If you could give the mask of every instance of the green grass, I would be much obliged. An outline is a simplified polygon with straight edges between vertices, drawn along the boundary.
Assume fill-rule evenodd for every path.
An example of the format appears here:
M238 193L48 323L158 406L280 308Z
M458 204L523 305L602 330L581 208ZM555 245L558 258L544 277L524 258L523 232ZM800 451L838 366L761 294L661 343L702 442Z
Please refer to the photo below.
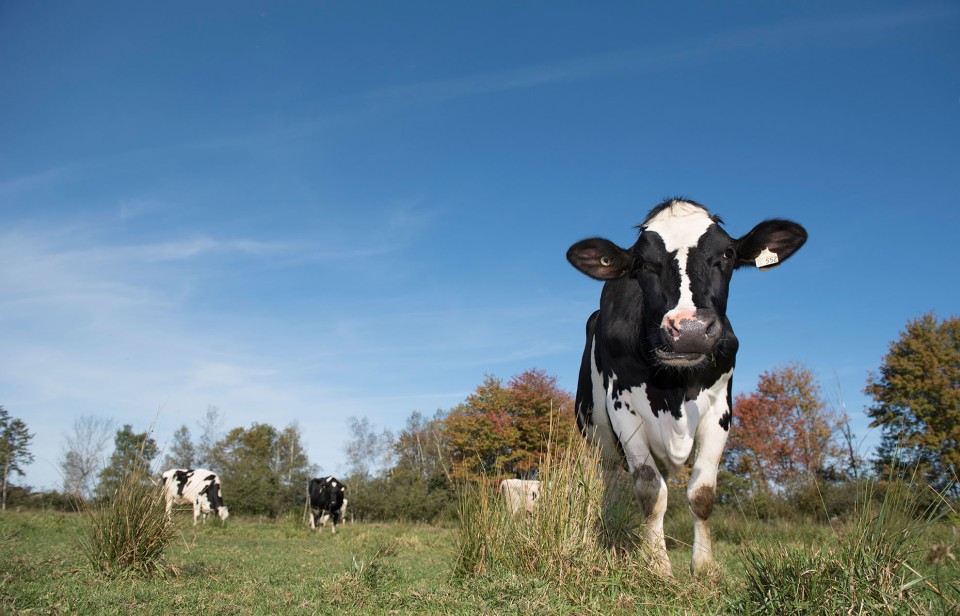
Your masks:
M176 515L174 537L163 557L161 574L129 573L106 575L93 568L78 547L90 521L81 514L6 511L0 515L0 613L79 614L476 614L698 614L762 612L751 593L764 586L755 569L757 563L772 589L793 589L800 581L821 579L843 551L843 537L858 538L862 529L853 521L836 528L812 522L767 522L745 519L742 513L722 508L714 513L716 572L705 579L694 579L687 571L690 549L678 541L669 548L676 578L668 581L650 576L635 555L557 547L552 558L565 562L489 566L469 574L457 573L459 537L454 526L391 524L352 524L339 527L337 535L312 533L293 518L272 522L232 515L225 526L215 523L194 529L191 514ZM927 562L933 546L957 546L960 539L945 521L922 529L903 556L924 579L907 590L918 592L932 583L947 594L938 604L929 593L893 603L887 613L955 613L960 592L960 564L949 558ZM688 513L670 520L678 528L690 522ZM901 535L881 537L879 544L890 547ZM774 599L783 602L804 600L792 595ZM886 613L866 605L859 613ZM789 609L771 609L767 613L789 613ZM916 578L907 571L906 582ZM826 576L825 585L837 578Z

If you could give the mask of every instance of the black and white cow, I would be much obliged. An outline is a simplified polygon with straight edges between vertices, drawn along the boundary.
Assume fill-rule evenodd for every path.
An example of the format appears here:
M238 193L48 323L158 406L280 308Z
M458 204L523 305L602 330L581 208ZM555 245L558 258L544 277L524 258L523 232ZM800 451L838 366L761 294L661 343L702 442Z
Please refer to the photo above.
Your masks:
M694 201L673 198L654 208L640 227L639 239L626 250L603 238L585 239L568 249L567 260L582 273L604 282L599 308L586 322L586 344L581 364L576 401L577 422L584 436L600 447L605 469L625 466L633 478L635 495L646 518L647 540L653 552L655 568L670 575L671 571L662 528L667 504L667 486L663 477L692 462L692 471L686 493L694 523L692 570L712 562L712 546L708 521L714 505L717 470L732 418L731 388L738 343L726 314L729 284L734 270L747 264L766 269L786 260L806 242L807 232L794 222L779 219L763 221L741 238L733 238L720 226L721 220Z
M198 519L202 513L204 524L209 513L214 512L224 523L229 515L229 511L223 503L221 492L221 484L218 476L211 471L204 469L171 469L162 474L163 487L166 503L166 511L169 516L174 505L180 503L185 503L193 505L194 511L194 525L198 524Z
M331 520L332 533L336 534L336 527L345 511L346 502L345 495L346 487L333 476L310 479L308 491L311 509L310 524L311 529L315 529L319 525L323 525L327 519Z

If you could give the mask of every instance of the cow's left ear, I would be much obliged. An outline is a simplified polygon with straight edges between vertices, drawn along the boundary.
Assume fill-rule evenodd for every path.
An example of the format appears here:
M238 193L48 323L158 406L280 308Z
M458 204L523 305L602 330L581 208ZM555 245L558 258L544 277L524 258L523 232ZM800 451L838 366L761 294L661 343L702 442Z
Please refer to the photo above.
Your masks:
M633 265L633 258L630 253L608 240L600 238L592 238L575 243L567 252L567 259L576 269L593 278L604 281L616 279L622 277L630 272Z
M806 230L800 225L791 221L779 219L772 219L761 222L745 235L736 241L737 267L744 265L754 265L762 270L772 268L788 258L798 250L806 241L808 236Z

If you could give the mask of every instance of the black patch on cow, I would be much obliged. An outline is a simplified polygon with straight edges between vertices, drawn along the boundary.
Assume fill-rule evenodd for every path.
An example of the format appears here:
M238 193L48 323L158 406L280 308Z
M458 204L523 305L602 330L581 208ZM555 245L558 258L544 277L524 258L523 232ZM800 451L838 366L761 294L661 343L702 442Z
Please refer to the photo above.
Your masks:
M201 491L199 494L206 497L211 509L216 513L224 505L221 497L220 484L215 474L211 474L202 481L209 482Z
M732 375L727 384L727 393L726 391L727 406L728 410L722 415L719 421L719 424L723 430L729 432L732 419L732 412L733 408L732 399Z
M614 410L619 410L621 409L623 405L622 404L618 399L615 403L614 401Z
M188 480L192 476L193 472L192 470L176 470L174 474L174 478L177 484L177 495L181 497L183 496L183 492Z
M577 425L583 435L587 435L587 429L593 424L592 415L594 405L592 388L591 359L590 353L596 324L600 312L596 310L586 322L586 335L587 343L582 358L575 403Z
M684 401L684 393L681 389L676 389L661 390L649 384L646 389L647 397L653 413L655 417L659 417L659 413L668 412L676 419L682 418L682 405Z
M645 516L650 516L659 496L660 484L660 479L657 471L652 466L646 465L642 465L633 470L632 474L635 481L636 491L637 497Z
M715 491L713 486L703 485L698 488L690 498L689 502L692 513L700 520L707 520L711 515L715 499Z

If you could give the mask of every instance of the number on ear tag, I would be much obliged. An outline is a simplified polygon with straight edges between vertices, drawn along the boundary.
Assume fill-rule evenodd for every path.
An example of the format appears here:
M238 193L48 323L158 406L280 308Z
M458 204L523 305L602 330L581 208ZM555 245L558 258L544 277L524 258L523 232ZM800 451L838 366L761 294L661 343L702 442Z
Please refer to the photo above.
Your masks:
M766 247L765 247L756 258L755 261L757 267L762 270L776 265L780 262L777 254L771 251Z

